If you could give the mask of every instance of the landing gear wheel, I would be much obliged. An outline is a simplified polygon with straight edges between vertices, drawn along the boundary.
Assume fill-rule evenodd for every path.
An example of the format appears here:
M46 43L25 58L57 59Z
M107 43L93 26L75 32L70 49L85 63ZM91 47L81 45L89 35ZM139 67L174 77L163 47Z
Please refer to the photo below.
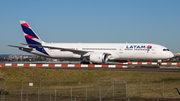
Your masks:
M158 62L157 65L160 66L161 64L161 62Z
M82 60L80 64L90 64L90 62L83 61Z
M162 60L158 60L157 63L158 66L160 66L162 62Z

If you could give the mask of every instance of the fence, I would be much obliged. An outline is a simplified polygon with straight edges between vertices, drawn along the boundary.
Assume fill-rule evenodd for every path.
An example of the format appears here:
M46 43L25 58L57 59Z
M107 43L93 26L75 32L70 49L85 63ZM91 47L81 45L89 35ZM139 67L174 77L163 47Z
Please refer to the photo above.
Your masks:
M2 85L1 90L2 91L1 96L1 101L19 101L21 98L21 101L47 101L62 101L66 100L70 101L79 100L87 101L92 100L98 100L117 98L126 97L126 91L127 93L126 84L123 82L125 81L113 82L103 84L100 80L93 79L95 80L79 80L73 81L69 80L51 79L46 79L32 80L34 79L29 80L15 79L17 80L13 80L7 81ZM89 82L93 82L89 84Z
M180 79L166 80L153 81L145 79L146 80L132 80L128 82L125 80L118 79L113 81L109 81L113 79L101 79L83 80L79 80L48 78L50 79L46 78L28 79L21 78L14 80L0 81L1 87L0 86L1 94L1 101L55 101L82 101L80 100L87 101L98 101L111 99L136 98L168 98L178 98L180 95L179 89ZM28 84L33 83L33 86Z

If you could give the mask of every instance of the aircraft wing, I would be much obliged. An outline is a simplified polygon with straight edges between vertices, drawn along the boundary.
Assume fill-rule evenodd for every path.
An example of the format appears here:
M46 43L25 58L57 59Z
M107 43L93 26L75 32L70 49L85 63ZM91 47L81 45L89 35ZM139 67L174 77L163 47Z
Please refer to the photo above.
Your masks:
M68 51L72 52L76 54L83 55L89 52L89 51L76 50L65 48L56 47L46 46L39 45L29 44L20 43L20 44L25 45L38 47L42 47L52 49L57 49L63 51Z

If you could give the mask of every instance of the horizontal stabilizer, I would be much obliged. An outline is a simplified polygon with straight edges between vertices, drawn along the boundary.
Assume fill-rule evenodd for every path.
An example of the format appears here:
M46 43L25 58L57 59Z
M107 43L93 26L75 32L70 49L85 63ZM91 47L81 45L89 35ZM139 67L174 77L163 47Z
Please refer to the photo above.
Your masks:
M32 50L32 48L24 47L17 46L11 45L6 45L8 46L18 48L21 50L28 52L31 52Z
M7 46L19 48L23 48L23 47L11 45L7 45Z

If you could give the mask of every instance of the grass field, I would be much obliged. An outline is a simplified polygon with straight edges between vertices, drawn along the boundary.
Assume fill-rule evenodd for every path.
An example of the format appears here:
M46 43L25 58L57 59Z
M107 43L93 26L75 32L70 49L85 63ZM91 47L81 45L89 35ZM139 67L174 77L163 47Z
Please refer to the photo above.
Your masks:
M70 93L70 88L74 88L78 87L81 88L86 87L90 87L97 90L98 93L99 85L103 86L101 90L106 89L106 91L110 88L112 84L111 82L122 83L125 81L127 82L128 80L127 89L127 96L131 98L138 98L142 97L149 98L166 97L171 98L177 98L180 96L178 92L180 88L180 73L176 72L159 72L137 71L127 71L95 70L81 70L59 69L51 69L33 68L29 68L7 67L1 67L0 70L0 86L4 84L6 80L6 86L4 86L0 89L4 89L10 93L11 94L6 96L10 96L12 94L20 94L22 89L25 93L27 90L29 94L37 94L37 90L40 89L42 94L47 94L46 91L49 93L54 91L54 89L69 89L68 93L69 91ZM28 85L31 81L35 84L30 88ZM53 91L47 91L48 89Z

